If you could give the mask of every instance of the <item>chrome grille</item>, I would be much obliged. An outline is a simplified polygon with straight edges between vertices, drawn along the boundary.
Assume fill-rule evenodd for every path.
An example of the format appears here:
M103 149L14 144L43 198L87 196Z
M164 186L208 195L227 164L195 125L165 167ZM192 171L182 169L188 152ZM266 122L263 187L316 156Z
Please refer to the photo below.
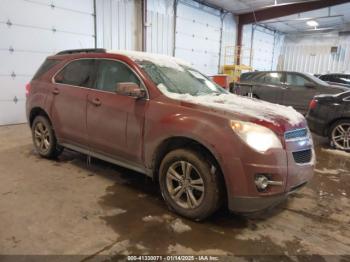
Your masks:
M298 129L285 132L284 136L286 140L289 140L298 138L302 138L307 136L308 132L307 128L302 128L304 129Z
M311 161L312 157L312 150L310 149L305 150L296 152L293 152L293 157L295 162L301 164L305 163L309 163Z

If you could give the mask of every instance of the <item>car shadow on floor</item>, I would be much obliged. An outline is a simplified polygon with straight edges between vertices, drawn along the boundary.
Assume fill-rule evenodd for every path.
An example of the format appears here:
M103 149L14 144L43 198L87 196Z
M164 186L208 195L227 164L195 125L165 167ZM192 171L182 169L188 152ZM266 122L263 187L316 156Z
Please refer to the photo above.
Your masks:
M240 254L248 254L253 248L255 252L263 254L269 248L279 254L283 254L282 248L267 237L262 237L258 240L250 239L239 239L235 237L247 231L252 232L259 230L258 224L280 214L286 209L287 201L273 208L259 213L245 215L230 213L225 206L203 222L195 222L184 218L170 211L163 200L157 185L147 176L94 158L87 162L87 156L70 150L66 150L57 160L53 160L53 166L67 166L72 165L79 170L79 178L101 177L112 182L107 187L104 195L98 199L98 203L101 207L99 211L84 218L89 220L92 215L100 219L118 235L117 243L129 243L128 251L134 254L144 254L145 250L138 250L137 247L145 246L154 253L161 254L171 253L171 248L180 248L179 252L188 253L192 250L203 251L214 250L214 254L219 254L223 250ZM189 246L191 250L181 249ZM40 157L35 153L36 157Z
M95 158L88 159L86 155L65 149L64 153L55 161L56 165L60 165L64 163L68 162L85 171L88 176L92 176L96 175L104 177L115 182L114 186L107 188L106 192L110 200L105 199L104 201L106 206L117 206L120 208L130 209L131 202L128 201L131 200L149 199L153 204L160 208L162 212L169 212L167 207L163 200L157 183L145 175ZM274 216L281 212L286 203L284 202L268 210L260 212L245 214L236 214L228 211L227 204L226 204L212 216L205 221L208 223L220 224L224 227L229 227L236 226L240 227L244 226L246 220L250 218L259 219L267 219L271 216ZM177 216L176 214L172 213L173 215ZM115 200L113 197L115 194ZM119 207L117 204L119 201Z

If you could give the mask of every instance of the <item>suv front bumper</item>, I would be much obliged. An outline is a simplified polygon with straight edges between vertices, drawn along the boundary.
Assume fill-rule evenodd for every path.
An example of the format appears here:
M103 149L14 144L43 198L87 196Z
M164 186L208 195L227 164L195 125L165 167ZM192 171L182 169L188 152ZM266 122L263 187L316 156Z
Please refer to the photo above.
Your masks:
M232 189L229 193L228 202L228 206L231 211L243 213L250 212L255 212L263 210L280 203L286 199L288 195L298 190L307 184L312 178L314 170L315 160L315 152L314 152L311 139L303 139L286 142L286 148L283 150L271 152L269 158L275 159L276 164L265 165L260 161L246 164L247 160L242 160L237 158L232 161L231 169L232 175ZM257 174L266 174L270 176L272 180L282 182L282 185L270 186L265 192L259 192L255 185L255 178ZM297 163L293 153L305 151L310 149L312 156L306 163ZM238 181L242 181L243 176L247 180L243 183L247 186L237 186ZM240 177L237 182L236 177ZM261 156L264 158L267 156Z
M290 191L285 193L274 195L267 196L247 197L234 197L229 200L229 210L233 212L244 213L248 213L262 211L277 205L286 200L290 194L292 194L296 192L307 184L307 182L305 182L301 184L296 186Z

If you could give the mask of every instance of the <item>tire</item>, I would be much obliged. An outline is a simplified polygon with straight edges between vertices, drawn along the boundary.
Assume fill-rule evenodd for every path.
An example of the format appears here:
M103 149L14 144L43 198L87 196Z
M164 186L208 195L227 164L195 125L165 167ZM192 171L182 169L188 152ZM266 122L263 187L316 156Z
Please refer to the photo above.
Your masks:
M159 182L162 195L169 208L184 217L198 221L205 219L219 209L222 203L223 184L221 178L218 168L212 168L213 164L204 157L196 152L186 149L177 149L167 154L162 161L159 170Z
M34 146L39 155L45 158L53 159L59 156L63 152L63 147L59 146L53 129L51 124L47 118L43 116L37 116L34 120L32 126L32 135Z
M343 119L345 120L340 120L334 123L331 127L329 131L329 136L330 144L333 148L343 150L349 152L350 152L350 119Z

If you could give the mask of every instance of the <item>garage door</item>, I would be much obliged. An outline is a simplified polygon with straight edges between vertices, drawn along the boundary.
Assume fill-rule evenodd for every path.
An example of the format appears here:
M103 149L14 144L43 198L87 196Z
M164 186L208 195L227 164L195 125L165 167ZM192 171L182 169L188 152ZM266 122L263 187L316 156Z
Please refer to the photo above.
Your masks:
M273 57L274 43L274 32L263 28L257 27L254 31L253 54L253 67L254 69L263 71L266 70L272 70Z
M175 48L175 56L184 59L192 64L197 69L209 75L218 73L219 67L219 58L221 27L220 11L194 2L186 1L183 0L178 2L176 25Z
M26 122L25 113L25 86L30 80L32 76L43 61L45 57L58 51L65 49L94 47L94 15L93 0L22 0L0 0L0 73L0 125L8 124L21 123Z
M256 70L262 71L267 70L273 70L276 65L274 56L278 57L281 47L281 40L283 43L283 38L279 39L279 35L273 31L259 26L246 25L243 27L242 58L242 63L246 65L250 65ZM252 57L250 56L252 51ZM252 36L253 38L253 44L252 41ZM277 39L279 41L274 41Z

